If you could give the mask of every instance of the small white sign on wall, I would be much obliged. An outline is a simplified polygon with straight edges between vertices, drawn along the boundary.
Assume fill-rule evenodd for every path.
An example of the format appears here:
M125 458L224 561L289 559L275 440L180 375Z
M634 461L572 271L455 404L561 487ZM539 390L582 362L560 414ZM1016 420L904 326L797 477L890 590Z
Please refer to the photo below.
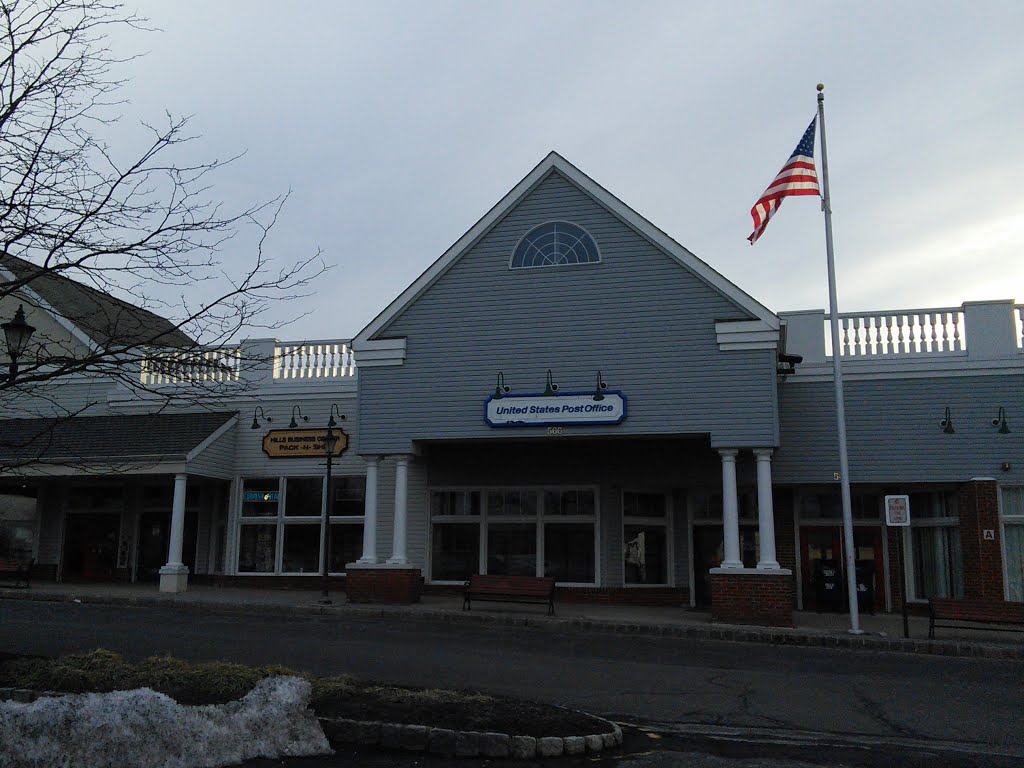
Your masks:
M905 527L910 526L910 507L908 495L887 495L884 497L885 507L885 517L887 526L896 527Z

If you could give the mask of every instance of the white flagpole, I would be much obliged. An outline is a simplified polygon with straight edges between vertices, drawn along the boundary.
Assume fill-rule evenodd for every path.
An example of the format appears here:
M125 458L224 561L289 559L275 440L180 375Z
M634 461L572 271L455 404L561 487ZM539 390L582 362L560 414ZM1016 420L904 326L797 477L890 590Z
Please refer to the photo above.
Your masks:
M823 181L823 195L822 207L824 212L826 239L830 308L830 317L839 450L844 540L844 552L850 620L850 633L862 635L859 618L852 515L848 462L844 399L841 366L837 302L827 156L824 116L824 84L817 84L818 111L821 146Z

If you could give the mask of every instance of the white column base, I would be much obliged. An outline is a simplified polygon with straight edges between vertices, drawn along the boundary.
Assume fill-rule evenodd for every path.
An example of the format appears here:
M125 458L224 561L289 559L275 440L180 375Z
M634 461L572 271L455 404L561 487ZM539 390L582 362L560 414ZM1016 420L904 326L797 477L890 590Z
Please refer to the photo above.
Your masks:
M159 572L160 578L159 591L163 593L181 593L187 590L189 570L187 566L183 565L174 565L168 564L160 568Z
M346 568L353 565L360 566L373 566L378 564L377 558L361 558L353 563L347 564Z
M774 561L762 561L757 563L757 570L772 571L778 571L781 567L779 563Z
M385 564L392 566L406 566L409 564L407 558L403 557L392 557L387 560Z

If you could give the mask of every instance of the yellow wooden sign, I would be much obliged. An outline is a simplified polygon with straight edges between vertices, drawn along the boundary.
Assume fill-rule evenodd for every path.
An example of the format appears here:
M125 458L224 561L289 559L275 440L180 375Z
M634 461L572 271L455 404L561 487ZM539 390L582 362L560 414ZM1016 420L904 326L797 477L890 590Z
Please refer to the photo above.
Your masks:
M280 429L270 431L263 437L262 448L269 458L326 458L327 453L325 441L328 429ZM348 446L348 435L341 429L332 427L332 431L338 439L332 457L342 456Z

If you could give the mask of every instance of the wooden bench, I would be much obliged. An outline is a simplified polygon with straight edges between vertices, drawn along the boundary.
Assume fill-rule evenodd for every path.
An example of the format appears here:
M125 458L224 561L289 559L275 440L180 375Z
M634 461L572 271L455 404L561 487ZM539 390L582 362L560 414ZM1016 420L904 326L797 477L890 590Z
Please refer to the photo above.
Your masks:
M465 585L463 610L470 610L472 600L485 601L536 603L548 605L548 615L554 615L554 600L555 578L540 577L484 575L473 574Z
M0 575L10 573L14 575L15 583L16 588L21 587L28 588L30 575L34 559L22 560L10 558L0 558Z
M935 639L935 628L959 628L996 631L1024 632L1024 603L951 599L943 598L930 598L929 603L929 639Z

